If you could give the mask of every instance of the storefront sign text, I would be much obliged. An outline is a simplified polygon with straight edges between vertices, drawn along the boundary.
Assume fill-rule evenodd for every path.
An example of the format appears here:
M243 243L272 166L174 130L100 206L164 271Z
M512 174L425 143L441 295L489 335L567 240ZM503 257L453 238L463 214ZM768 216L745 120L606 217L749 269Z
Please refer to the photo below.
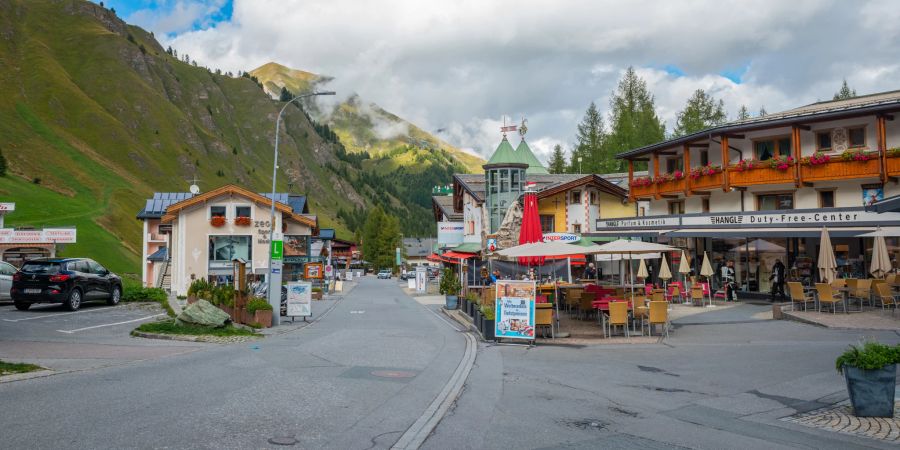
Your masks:
M15 211L15 203L0 203L0 213Z
M505 280L496 282L495 319L495 335L499 338L521 339L534 340L535 312L535 299L536 287L534 282L528 281L513 281Z
M461 222L438 222L437 226L438 230L437 239L438 237L438 244L445 245L459 244L463 242L464 232L464 224Z
M72 228L48 228L41 230L18 230L5 228L0 230L0 243L15 243L20 244L43 243L75 243L77 235L76 229Z
M625 219L616 219L608 220L598 219L596 223L597 229L614 228L650 227L669 226L678 226L680 223L679 218L675 217L660 218L648 217L641 217L643 218Z
M554 242L554 241L566 243L572 243L577 242L581 239L579 235L575 234L567 233L548 233L543 235L543 241L546 242Z

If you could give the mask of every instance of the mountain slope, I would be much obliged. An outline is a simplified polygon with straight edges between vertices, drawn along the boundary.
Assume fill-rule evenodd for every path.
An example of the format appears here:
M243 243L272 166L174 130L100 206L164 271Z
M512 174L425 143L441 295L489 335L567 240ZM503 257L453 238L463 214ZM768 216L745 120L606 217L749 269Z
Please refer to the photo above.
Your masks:
M233 78L184 61L162 49L151 34L123 22L109 10L84 0L0 0L0 123L0 149L9 161L9 175L0 178L0 201L16 201L18 210L7 217L7 226L77 225L79 242L63 250L64 255L92 256L121 272L139 273L140 223L133 217L153 191L185 191L189 180L196 176L203 191L232 181L262 192L271 188L275 117L280 107L249 77ZM427 234L428 209L410 195L418 186L395 186L396 179L378 174L374 168L394 163L388 159L347 152L334 132L310 119L299 107L286 109L280 141L278 190L308 194L312 212L319 215L321 227L335 226L341 236L349 236L368 207L378 202L403 219L406 235Z

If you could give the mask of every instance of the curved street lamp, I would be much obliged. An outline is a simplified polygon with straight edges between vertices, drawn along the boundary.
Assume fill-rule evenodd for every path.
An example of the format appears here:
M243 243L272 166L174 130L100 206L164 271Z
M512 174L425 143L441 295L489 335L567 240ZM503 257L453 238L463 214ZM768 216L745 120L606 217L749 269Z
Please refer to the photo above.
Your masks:
M276 182L278 165L278 151L280 127L280 123L283 113L290 104L301 99L315 96L328 95L335 95L335 91L323 91L303 94L297 96L286 102L279 112L276 118L275 139L272 184L271 203L270 226L270 233L269 238L270 248L268 254L268 279L267 281L269 302L273 309L272 320L272 325L277 327L280 323L280 296L281 298L280 285L277 293L274 293L272 286L272 276L273 272L272 255L272 248L274 239L275 219Z

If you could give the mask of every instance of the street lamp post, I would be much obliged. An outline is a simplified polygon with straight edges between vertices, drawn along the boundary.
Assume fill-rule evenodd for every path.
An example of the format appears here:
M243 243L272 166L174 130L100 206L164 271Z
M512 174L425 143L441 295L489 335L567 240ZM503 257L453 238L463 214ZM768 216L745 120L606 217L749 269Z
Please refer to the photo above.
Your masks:
M275 216L276 183L278 164L278 151L280 127L281 118L286 108L295 101L305 98L322 95L335 95L334 91L325 91L323 92L314 92L299 95L286 102L279 112L276 118L275 139L272 184L270 224L270 233L269 238L270 248L268 254L268 276L267 282L269 302L273 309L272 320L272 325L277 327L280 323L280 306L281 290L279 285L277 291L273 291L273 255L272 255L274 243Z

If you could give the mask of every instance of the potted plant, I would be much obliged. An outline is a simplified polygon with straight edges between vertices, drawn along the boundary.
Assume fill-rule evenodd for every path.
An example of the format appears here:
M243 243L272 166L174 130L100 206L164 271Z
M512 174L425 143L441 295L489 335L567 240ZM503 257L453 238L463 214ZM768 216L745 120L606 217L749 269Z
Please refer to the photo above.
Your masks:
M265 299L256 297L248 301L245 309L248 315L250 315L248 322L260 324L265 327L272 327L272 307Z
M461 288L460 283L452 268L446 268L443 272L439 286L439 293L445 295L445 306L447 310L457 309L458 305L458 295Z
M466 311L467 315L472 316L474 307L478 304L478 295L474 292L470 292L466 297Z
M198 279L193 281L189 287L187 294L187 298L188 304L193 304L200 298L200 294L206 292L210 289L210 285L206 279Z
M250 226L252 222L250 217L242 216L237 216L234 221L235 225L240 226Z
M481 306L481 312L483 316L482 325L482 335L485 340L495 340L495 312L492 304L486 304Z
M851 404L857 417L893 417L896 379L896 365L900 360L900 345L890 346L873 341L869 341L859 346L852 346L836 359L836 369L844 375Z
M215 216L210 218L210 224L214 227L221 227L225 225L226 221L225 217L221 216Z
M313 287L311 290L311 296L313 300L321 300L323 297L323 292L322 288L318 287Z

